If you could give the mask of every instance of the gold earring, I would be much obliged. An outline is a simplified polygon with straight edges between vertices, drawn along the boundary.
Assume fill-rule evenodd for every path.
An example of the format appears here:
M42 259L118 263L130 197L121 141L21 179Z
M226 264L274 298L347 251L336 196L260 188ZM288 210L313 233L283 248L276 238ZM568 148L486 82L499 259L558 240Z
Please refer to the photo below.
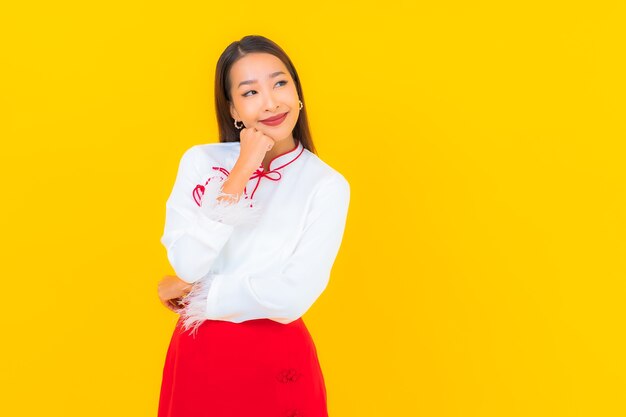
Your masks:
M301 100L299 100L300 108L299 106L300 111L303 107L303 104Z
M241 120L241 126L240 126L236 123L239 121L235 120L234 122L234 126L238 129L242 129L244 126L243 122Z

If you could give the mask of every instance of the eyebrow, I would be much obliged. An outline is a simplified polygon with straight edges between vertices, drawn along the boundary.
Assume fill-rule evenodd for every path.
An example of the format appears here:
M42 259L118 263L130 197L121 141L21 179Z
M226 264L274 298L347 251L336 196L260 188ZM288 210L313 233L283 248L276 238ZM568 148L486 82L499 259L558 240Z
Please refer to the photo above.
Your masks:
M238 88L245 84L253 84L257 82L257 80L248 80L238 83L240 84L236 87ZM272 73L271 73L268 78L273 78L281 74L286 74L282 71L277 71Z

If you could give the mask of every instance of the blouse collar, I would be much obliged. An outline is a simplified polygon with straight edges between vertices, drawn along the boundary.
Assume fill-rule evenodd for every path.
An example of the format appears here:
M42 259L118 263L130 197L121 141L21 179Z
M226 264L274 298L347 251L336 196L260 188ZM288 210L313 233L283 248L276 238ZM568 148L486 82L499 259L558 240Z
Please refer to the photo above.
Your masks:
M297 159L301 155L304 150L304 148L300 141L296 139L296 146L292 149L276 156L270 161L268 165L269 169L268 172L275 171L284 167L288 165Z
M302 154L305 149L299 140L293 149L276 156L268 163L269 168L266 172L261 163L249 180L259 178L259 180L263 177L277 182L282 176L280 171L284 168L298 159Z

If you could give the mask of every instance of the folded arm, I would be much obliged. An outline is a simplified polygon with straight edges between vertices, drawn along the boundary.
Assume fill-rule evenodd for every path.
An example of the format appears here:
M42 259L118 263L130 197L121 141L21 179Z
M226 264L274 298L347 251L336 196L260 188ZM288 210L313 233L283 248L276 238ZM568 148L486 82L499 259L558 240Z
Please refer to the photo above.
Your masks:
M187 299L189 304L183 313L185 326L196 328L205 319L232 321L236 323L259 318L267 318L286 324L299 318L305 313L325 289L329 281L330 273L341 243L345 227L350 196L350 186L343 176L335 176L319 187L307 214L305 226L294 250L280 272L272 273L211 274L196 285Z
M178 277L191 284L199 280L207 274L237 225L255 220L259 214L257 208L249 198L241 198L235 202L218 198L223 195L222 188L224 181L228 178L218 172L203 177L197 167L195 158L197 150L195 146L186 151L182 156L172 191L166 203L166 216L164 229L160 241L166 249L168 258Z

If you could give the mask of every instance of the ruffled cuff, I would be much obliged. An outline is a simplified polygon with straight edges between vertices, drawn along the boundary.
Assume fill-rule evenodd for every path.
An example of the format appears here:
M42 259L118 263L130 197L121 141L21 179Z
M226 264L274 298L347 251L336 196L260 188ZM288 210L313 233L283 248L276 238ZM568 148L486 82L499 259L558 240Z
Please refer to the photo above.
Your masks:
M192 329L190 334L195 335L199 326L208 318L206 313L207 307L208 294L215 276L208 274L193 285L191 290L185 298L183 299L180 314L183 320L183 327L185 331Z
M223 192L222 189L225 179L221 177L213 177L206 183L201 200L200 212L209 219L233 226L244 224L256 223L260 215L260 209L257 202L246 195L241 195L237 202L233 202L228 199L223 199L221 202L216 199L221 196L233 196Z

